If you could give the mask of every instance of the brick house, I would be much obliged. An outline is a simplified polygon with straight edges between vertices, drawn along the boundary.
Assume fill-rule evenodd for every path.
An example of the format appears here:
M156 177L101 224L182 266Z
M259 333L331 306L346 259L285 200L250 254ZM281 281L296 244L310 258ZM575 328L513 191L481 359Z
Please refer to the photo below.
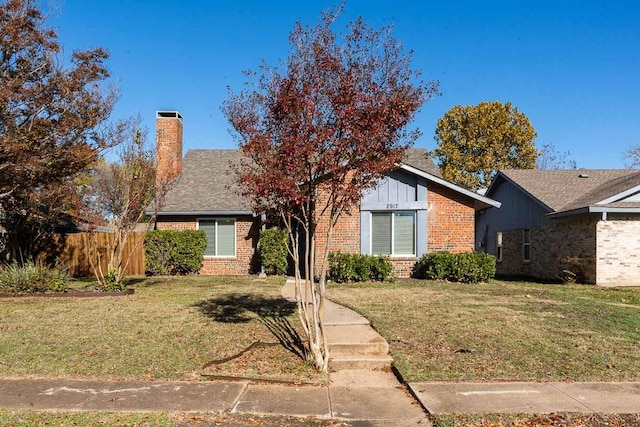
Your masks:
M505 170L499 172L485 195L502 203L501 209L487 209L479 215L477 227L480 232L475 248L496 255L498 274L527 276L548 280L557 280L564 271L569 270L581 277L583 282L606 286L640 285L640 171L630 169L610 170Z
M429 251L449 250L455 253L474 250L476 212L492 207L500 207L498 202L443 180L425 149L410 149L401 165L372 191L364 195L357 211L341 217L335 229L331 250L353 253L390 255L398 277L408 276L417 258ZM157 150L158 176L178 179L166 195L157 216L156 228L161 229L204 229L207 234L208 242L201 274L245 274L259 270L255 254L261 223L260 216L252 211L250 202L238 194L232 166L240 160L241 153L237 150L211 149L189 150L182 159L182 117L177 112L159 112L157 116ZM322 219L319 224L320 237L323 225Z

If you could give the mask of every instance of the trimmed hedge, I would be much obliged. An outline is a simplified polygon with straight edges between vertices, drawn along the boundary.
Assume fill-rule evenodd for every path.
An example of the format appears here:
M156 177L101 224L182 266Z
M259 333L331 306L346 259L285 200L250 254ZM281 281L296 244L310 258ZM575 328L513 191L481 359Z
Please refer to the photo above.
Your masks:
M196 274L201 270L206 246L206 236L204 230L155 230L146 232L144 241L146 260L146 275L179 275Z
M329 278L337 283L352 282L361 282L370 280L375 281L383 281L392 277L393 266L387 256L379 256L352 254L337 252L333 252L329 254Z
M493 278L496 272L496 258L492 255L480 252L471 252L454 254L444 251L442 252L434 252L423 255L416 263L413 268L412 276L418 278L434 280L448 280L453 282L472 283L485 282Z
M286 230L275 228L269 228L271 229L261 230L259 240L260 256L262 264L265 268L266 274L281 275L286 274L288 267L288 234Z

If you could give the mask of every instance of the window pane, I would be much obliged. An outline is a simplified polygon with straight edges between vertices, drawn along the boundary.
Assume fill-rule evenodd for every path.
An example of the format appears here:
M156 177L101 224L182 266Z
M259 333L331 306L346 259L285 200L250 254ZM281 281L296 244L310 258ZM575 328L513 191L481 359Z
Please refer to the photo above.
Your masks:
M372 213L372 254L391 254L391 213Z
M401 255L411 255L415 254L415 214L412 212L396 212L394 215L394 254Z
M199 229L204 231L206 235L207 243L204 255L207 256L216 256L215 247L215 220L199 220Z
M217 231L218 231L218 242L217 240L218 248L217 256L235 256L235 220L231 219L219 219Z

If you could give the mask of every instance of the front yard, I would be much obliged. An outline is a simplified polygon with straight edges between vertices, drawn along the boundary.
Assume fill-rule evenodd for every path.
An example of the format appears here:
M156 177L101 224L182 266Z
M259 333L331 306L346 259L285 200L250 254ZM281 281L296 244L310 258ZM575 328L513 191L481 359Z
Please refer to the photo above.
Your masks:
M135 294L130 296L90 298L49 298L33 297L5 298L0 301L0 377L107 378L112 379L165 380L183 380L198 379L204 374L300 382L322 382L325 378L279 343L273 332L287 338L296 352L296 345L290 326L299 324L294 312L295 304L288 303L279 296L284 278L267 279L216 277L143 278L134 283ZM228 361L253 343L257 343L251 350Z
M389 342L395 366L406 381L502 381L506 380L561 381L639 381L640 375L640 289L610 289L581 285L550 285L520 282L495 281L491 283L471 285L413 280L399 280L394 283L378 283L331 285L328 298L354 309L370 319L371 323Z

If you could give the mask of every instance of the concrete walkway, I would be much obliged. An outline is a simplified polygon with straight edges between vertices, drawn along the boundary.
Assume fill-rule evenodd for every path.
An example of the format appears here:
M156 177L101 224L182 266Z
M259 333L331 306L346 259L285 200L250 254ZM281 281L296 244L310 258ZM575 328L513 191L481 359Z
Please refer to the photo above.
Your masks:
M409 383L409 388L431 414L454 413L533 413L544 414L558 412L596 413L614 413L621 414L640 413L640 382L612 383L593 382L585 383L550 383L509 382L505 383Z
M246 381L228 382L218 381L167 382L121 381L85 381L40 379L0 379L0 408L13 409L82 411L122 411L126 412L167 411L221 412L310 417L362 422L367 425L412 426L427 426L431 424L425 409L434 414L499 412L520 413L585 412L620 413L640 413L640 383L410 383L407 387L399 383L389 368L391 362L386 341L371 328L367 319L344 307L327 301L325 316L329 344L333 353L328 386L306 386L259 384ZM282 291L284 297L293 298L293 282L289 280Z

